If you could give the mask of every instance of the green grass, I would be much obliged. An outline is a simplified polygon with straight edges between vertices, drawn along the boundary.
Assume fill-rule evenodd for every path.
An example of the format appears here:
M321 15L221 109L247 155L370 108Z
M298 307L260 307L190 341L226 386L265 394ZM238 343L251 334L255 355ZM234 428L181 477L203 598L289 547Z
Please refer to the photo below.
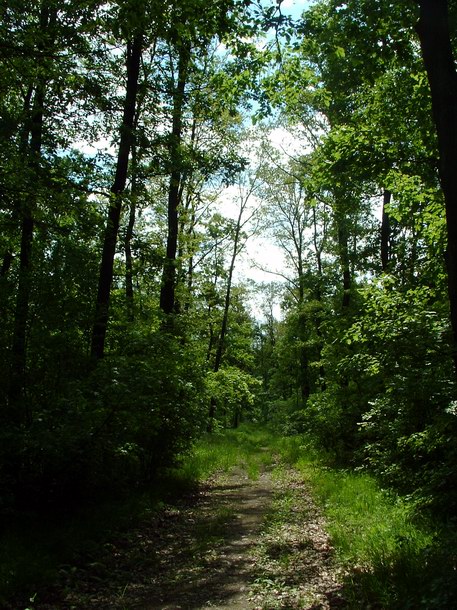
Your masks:
M349 609L356 610L373 607L392 610L431 610L456 607L456 586L451 547L455 548L455 533L445 532L416 514L413 507L397 495L383 491L370 475L328 467L315 451L311 451L296 437L282 441L282 453L287 461L295 465L312 488L315 497L323 510L338 561L346 572L345 594Z
M61 564L74 565L97 556L98 549L118 531L125 531L147 514L158 510L166 503L171 503L195 486L197 482L205 479L217 471L228 471L238 465L245 469L249 477L256 479L264 465L272 461L271 452L259 450L270 445L271 436L268 432L245 425L239 429L206 436L200 440L179 467L168 470L160 480L155 482L150 490L133 492L129 498L97 500L69 513L48 515L24 514L11 519L0 535L0 607L7 607L8 601L17 594L23 594L24 599L32 597L37 590L56 579ZM227 521L228 515L216 515L213 530L208 535L217 537L221 523Z
M179 467L169 471L168 476L149 493L135 494L127 501L95 503L56 521L23 515L14 526L4 531L0 541L0 607L7 607L8 596L20 591L31 597L43 585L54 579L61 564L68 564L96 557L98 548L119 529L127 529L147 513L154 511L216 472L228 472L232 469L242 467L251 479L256 479L264 467L273 465L279 453L282 461L295 466L309 484L324 513L337 558L345 573L345 595L348 610L375 608L379 610L438 610L457 607L456 557L457 537L456 530L418 520L409 504L393 494L382 490L373 478L367 475L329 467L325 457L312 450L298 437L282 439L268 431L251 425L204 437L195 446ZM211 539L217 538L230 516L223 511L215 517L212 529L203 534ZM278 513L275 518L280 519L282 511L287 512L288 497L284 497L283 506L277 506Z
M256 480L262 468L272 464L274 457L271 448L275 441L274 435L266 429L259 429L252 425L245 424L234 430L227 430L221 433L207 435L197 442L192 452L183 462L179 469L180 475L189 480L203 480L218 471L227 472L236 467L243 467L251 479Z

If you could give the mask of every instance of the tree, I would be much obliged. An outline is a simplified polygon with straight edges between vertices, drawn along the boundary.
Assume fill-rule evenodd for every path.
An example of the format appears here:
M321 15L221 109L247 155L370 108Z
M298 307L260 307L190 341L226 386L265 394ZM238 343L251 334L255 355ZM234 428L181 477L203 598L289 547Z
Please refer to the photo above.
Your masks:
M178 51L177 79L172 94L173 98L172 127L170 139L170 162L171 170L168 194L168 223L166 257L164 262L160 300L160 306L165 315L176 313L175 309L176 305L175 298L176 257L178 248L178 236L179 232L178 209L180 204L181 182L183 169L181 157L184 104L185 100L184 96L190 59L190 44L186 41L181 41Z
M231 302L232 287L233 275L237 258L244 247L246 242L246 237L244 234L244 230L253 219L258 210L258 206L249 209L250 201L254 196L259 185L257 176L251 176L247 175L247 181L243 181L243 176L241 176L238 186L238 216L232 227L232 251L228 268L222 317L220 328L216 344L216 351L212 369L214 373L218 372L221 366L223 358L228 327ZM212 397L209 411L208 430L211 431L215 414L216 404L215 399Z
M423 288L433 291L435 302L427 304L441 320L442 306L442 262L443 228L440 216L441 204L436 181L435 145L427 115L429 103L423 71L412 32L414 14L410 6L405 12L389 3L354 0L350 2L318 2L304 13L300 33L303 37L284 51L280 70L270 73L265 82L265 98L282 111L282 121L301 125L312 151L301 159L302 169L295 172L310 201L325 206L327 210L326 240L314 248L317 292L322 308L332 314L315 331L322 345L316 360L326 370L326 381L319 392L313 390L293 424L294 428L311 431L323 444L332 434L338 454L351 459L364 442L359 435L358 424L368 410L372 394L366 394L369 384L359 384L363 368L370 363L353 342L344 340L346 335L365 315L369 306L361 295L382 273L392 275L395 279L382 285L385 300L390 302L392 287L403 294ZM289 419L295 417L290 402L301 384L290 376L290 370L297 370L291 347L296 345L299 319L291 307L275 346L283 385L276 384L286 401L278 403ZM375 222L372 211L384 202L383 222ZM310 242L318 224L310 219L306 234ZM312 354L311 329L308 324L306 348ZM412 374L413 366L407 359L405 375ZM436 377L445 370L437 362ZM410 408L416 399L410 387ZM283 191L279 197L279 211L284 200ZM411 431L417 423L411 419ZM436 404L437 412L444 407Z
M207 198L202 186L216 190L229 182L243 164L227 135L240 122L237 105L249 79L245 73L242 87L232 87L238 77L233 65L227 72L213 50L223 35L234 45L246 11L245 3L223 1L204 6L200 1L168 3L165 11L154 2L56 4L52 1L15 0L2 7L0 25L0 104L2 113L0 167L0 274L2 323L0 333L0 370L7 382L0 389L1 398L7 403L2 412L0 465L4 497L19 499L18 485L22 485L21 502L40 502L44 495L62 498L66 492L65 479L86 489L104 480L137 480L183 449L191 426L195 433L207 412L202 383L206 350L197 341L196 321L175 341L168 337L163 344L160 326L160 277L164 266L168 221L163 214L169 202L185 202L185 213L178 217L178 259L189 262L189 282L184 274L175 274L173 289L188 285L189 299L182 290L177 297L188 306L187 319L198 318L192 274L203 252L198 252L198 205ZM179 77L180 49L188 49L186 78ZM177 81L187 84L178 109ZM112 321L109 351L106 347L108 317ZM175 128L178 113L183 124L180 136ZM130 400L133 387L137 400Z
M22 202L21 237L19 276L16 303L12 346L11 350L12 358L9 393L9 405L12 413L16 410L16 416L20 422L24 422L23 403L23 397L27 356L26 339L32 272L32 249L34 230L34 216L37 203L35 197L31 193L30 200ZM28 115L21 135L22 151L28 158L28 169L34 178L38 175L42 150L43 129L46 91L48 77L43 74L38 76L35 84L29 86L24 105ZM41 6L39 21L39 37L36 47L38 53L45 56L54 54L55 29L58 11L44 0Z
M37 257L34 247L38 221L45 207L44 201L55 194L58 181L67 188L68 182L59 174L64 164L59 162L55 151L59 137L60 115L70 116L70 111L62 112L61 107L66 107L70 76L75 74L75 60L62 53L62 48L69 48L78 55L84 48L84 32L89 6L74 10L67 6L60 9L52 2L45 1L31 3L29 18L22 2L14 3L4 10L4 28L12 27L13 34L7 56L12 76L4 98L9 128L2 134L8 143L4 168L8 167L12 179L3 183L5 211L10 211L11 224L20 223L19 266L18 270L14 321L12 332L11 360L8 397L11 417L15 413L21 424L30 418L30 404L28 414L24 413L24 394L26 387L28 333L30 329L30 308L35 276L34 261ZM2 267L5 278L16 255L11 242L5 249ZM18 101L21 107L20 113L11 109Z
M232 0L223 0L213 3L211 10L201 4L201 0L196 0L194 6L181 6L179 14L180 22L179 27L172 31L171 42L173 51L177 54L176 76L174 80L172 94L173 103L169 153L170 173L167 210L167 243L163 271L160 301L160 306L164 314L168 316L178 311L175 294L178 275L175 271L179 265L177 258L179 237L179 219L185 182L191 178L192 171L188 171L192 159L196 120L208 115L208 110L204 111L198 89L201 83L198 72L208 73L207 66L200 60L211 53L211 43L216 39L229 41L234 32L239 31L243 14L243 4ZM190 130L190 143L185 141L186 130L184 122L186 110L193 105L194 115ZM193 99L185 92L189 81L193 81L197 86ZM235 91L235 99L239 96L242 89L237 87ZM214 78L210 70L208 75L209 79ZM233 110L233 100L228 106ZM211 105L209 105L209 115L211 116ZM203 66L198 67L199 59ZM186 143L190 149L186 151ZM171 323L171 317L166 323Z
M114 260L122 207L122 194L126 186L130 153L134 142L134 136L133 131L136 113L141 60L143 48L143 33L141 29L133 32L126 44L126 86L122 120L120 128L120 138L114 180L110 190L110 197L107 221L104 236L97 295L95 318L91 341L91 356L95 359L103 358L108 320L109 303L113 273Z
M433 116L436 128L440 157L439 173L446 206L447 234L447 243L446 260L448 276L448 288L453 335L452 355L457 375L457 179L455 173L457 162L457 77L451 41L447 0L418 0L420 15L417 30L421 45L422 54L429 81L432 101Z

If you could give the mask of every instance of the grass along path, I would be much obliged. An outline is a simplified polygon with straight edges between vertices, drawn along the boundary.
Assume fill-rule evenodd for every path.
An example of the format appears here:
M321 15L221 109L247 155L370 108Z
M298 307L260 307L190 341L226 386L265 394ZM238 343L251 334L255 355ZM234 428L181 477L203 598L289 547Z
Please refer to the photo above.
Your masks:
M193 464L189 462L185 468L194 470L194 476L201 476L218 464L218 470L199 486L198 491L183 498L176 506L169 506L153 516L146 518L135 528L106 544L104 552L89 564L64 570L60 585L40 595L30 607L34 610L127 610L230 609L234 610L313 609L338 608L341 604L337 572L332 560L330 545L319 513L303 486L299 473L276 462L276 458L264 435L241 433L213 438L196 451Z
M59 582L50 588L39 587L31 602L0 605L11 610L109 610L175 610L213 608L239 610L325 610L343 607L347 610L438 610L457 607L455 589L448 585L455 580L456 535L443 537L438 529L416 519L409 504L393 494L385 493L369 475L331 468L298 437L283 439L251 427L204 438L175 474L179 489L191 490L157 510L157 505L133 519L129 527L107 536L83 559L61 566Z
M269 610L278 609L293 610L297 609L318 610L339 608L345 606L341 582L341 573L335 564L333 551L321 512L316 505L302 476L296 469L279 465L273 473L274 499L269 511L256 549L258 575L253 587L255 607Z

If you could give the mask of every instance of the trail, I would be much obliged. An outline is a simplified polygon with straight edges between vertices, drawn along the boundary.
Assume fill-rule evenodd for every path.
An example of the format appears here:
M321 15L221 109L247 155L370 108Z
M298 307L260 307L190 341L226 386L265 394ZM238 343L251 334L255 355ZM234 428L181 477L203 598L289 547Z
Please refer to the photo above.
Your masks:
M221 610L227 608L243 610L250 606L250 595L249 586L256 574L256 565L254 552L265 513L272 501L273 492L270 473L263 473L257 481L251 481L241 470L237 471L220 479L211 487L211 491L200 506L198 530L201 532L203 540L200 544L200 552L194 555L195 565L186 564L171 571L164 580L156 579L156 594L159 599L147 602L141 607L145 610L164 610L210 608ZM208 532L214 532L207 538Z
M232 472L218 475L200 489L196 495L184 499L179 506L166 508L159 514L143 522L134 530L105 546L105 555L84 567L65 574L61 586L51 592L45 603L36 602L35 610L194 610L206 608L240 610L326 610L344 606L332 553L322 520L297 472L284 468L263 471L255 480L251 479L239 468Z

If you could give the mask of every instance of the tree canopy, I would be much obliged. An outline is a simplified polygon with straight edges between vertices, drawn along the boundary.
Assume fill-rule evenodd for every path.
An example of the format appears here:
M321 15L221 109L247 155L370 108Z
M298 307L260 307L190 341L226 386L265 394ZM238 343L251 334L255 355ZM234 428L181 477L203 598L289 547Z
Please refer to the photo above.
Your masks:
M0 314L0 418L1 511L68 501L71 487L83 495L114 488L121 492L149 482L160 469L175 462L201 433L237 425L242 418L273 423L285 434L304 434L345 466L367 469L423 507L449 518L456 509L457 202L456 161L457 149L456 6L444 0L396 3L385 0L315 0L294 20L280 2L176 0L165 5L151 0L63 2L52 0L13 0L0 8ZM246 278L251 243L262 238L283 252L281 269L264 258L262 282ZM273 134L286 134L286 144L278 145Z

